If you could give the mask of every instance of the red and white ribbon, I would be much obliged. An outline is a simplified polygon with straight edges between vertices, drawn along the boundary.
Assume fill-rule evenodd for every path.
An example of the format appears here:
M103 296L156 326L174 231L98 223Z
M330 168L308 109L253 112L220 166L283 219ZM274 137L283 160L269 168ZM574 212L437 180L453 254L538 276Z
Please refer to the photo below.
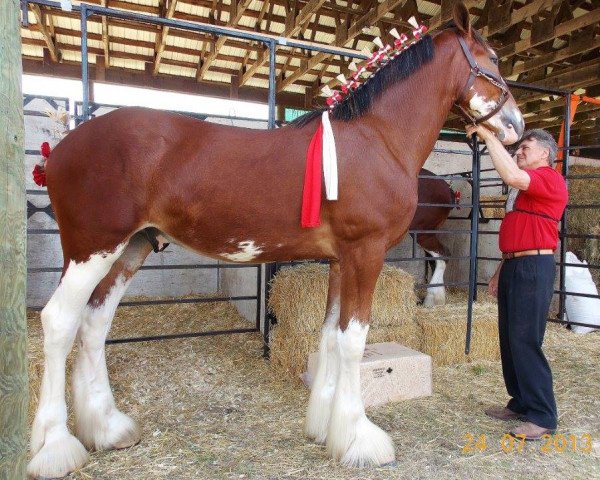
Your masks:
M323 135L323 139L322 143L323 147L323 152L322 156L323 162L323 173L327 200L338 200L338 183L337 160L337 156L333 131L331 126L328 112L324 111L322 115Z

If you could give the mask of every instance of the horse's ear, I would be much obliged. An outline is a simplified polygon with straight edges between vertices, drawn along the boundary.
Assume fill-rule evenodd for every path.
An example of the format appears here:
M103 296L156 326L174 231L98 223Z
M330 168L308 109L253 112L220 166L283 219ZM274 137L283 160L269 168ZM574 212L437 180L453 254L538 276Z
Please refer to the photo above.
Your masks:
M453 15L454 21L458 29L462 32L467 36L471 36L471 27L470 18L468 10L462 1L460 1L454 4Z

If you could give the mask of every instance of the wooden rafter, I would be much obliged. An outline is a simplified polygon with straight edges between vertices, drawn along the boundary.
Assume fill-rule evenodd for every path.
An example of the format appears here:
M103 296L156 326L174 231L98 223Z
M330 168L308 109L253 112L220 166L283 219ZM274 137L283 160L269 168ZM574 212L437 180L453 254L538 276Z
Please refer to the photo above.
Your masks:
M36 19L38 31L42 34L45 43L49 51L52 61L58 63L61 59L61 55L55 44L54 36L52 34L50 30L46 25L44 16L43 16L39 6L35 4L29 4L32 11Z
M348 28L346 34L336 42L336 46L343 46L349 41L353 39L361 32L363 28L376 24L379 19L383 18L386 14L407 0L384 0L382 3L378 4L376 8L372 9L365 15L361 17ZM304 75L326 59L331 57L331 54L320 52L313 56L306 64L298 69L280 83L277 90L281 91L298 80Z
M433 30L438 28L444 24L452 18L452 8L453 2L449 0L442 0L442 7L440 12L432 17L429 22L428 26L429 30ZM466 0L463 2L467 8L471 8L474 4L478 3L474 0Z
M166 39L168 35L169 31L169 27L164 25L157 35L157 39L155 51L155 58L152 72L155 77L158 73L162 57L165 50L166 43ZM164 18L172 18L175 12L177 0L170 0L167 9L165 7Z
M542 43L548 42L556 38L564 35L568 35L577 30L596 24L600 23L600 7L590 12L568 21L560 23L553 28L551 34L535 41L531 37L517 42L497 50L498 56L502 58L517 54L528 50Z
M309 0L307 4L302 8L296 17L293 22L288 23L282 36L287 38L291 37L297 33L303 28L305 24L309 22L313 14L317 12L325 2L327 0ZM267 62L269 55L268 49L261 53L255 63L248 68L240 80L241 85L244 85L256 72L260 68Z
M105 62L105 67L109 69L110 63L110 59L109 36L109 30L108 19L105 15L102 18L102 40L104 52ZM105 7L109 7L109 0L102 0L101 6Z
M536 0L531 2L526 2L522 7L511 12L510 15L509 20L506 24L501 22L496 22L491 25L486 25L480 32L486 38L499 32L504 31L510 27L523 21L524 20L541 11L561 4L563 0ZM511 4L507 2L507 6L511 7ZM492 18L497 14L495 12Z
M583 42L579 42L575 41L563 48L549 53L540 55L531 59L515 65L511 67L510 62L503 62L501 66L501 73L505 76L509 76L521 74L540 67L563 61L583 53L600 48L600 37Z
M227 36L220 36L217 40L215 45L210 54L200 60L196 76L197 81L201 81L213 62L219 54L221 49L227 40ZM236 27L242 16L253 0L231 0L232 8L230 12L230 17L226 27Z

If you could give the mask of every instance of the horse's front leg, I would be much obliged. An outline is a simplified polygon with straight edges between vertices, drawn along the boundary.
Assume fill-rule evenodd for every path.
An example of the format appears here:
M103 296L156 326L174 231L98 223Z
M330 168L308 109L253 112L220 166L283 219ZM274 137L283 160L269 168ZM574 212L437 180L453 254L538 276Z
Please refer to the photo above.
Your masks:
M330 261L329 283L326 316L321 333L317 371L313 382L306 416L305 433L318 443L325 443L327 433L332 401L336 386L338 369L337 346L337 334L340 311L340 266L338 261Z
M341 310L337 338L339 361L339 370L328 429L327 442L328 453L335 459L346 465L361 467L371 465L377 466L392 462L395 458L394 444L388 434L368 420L365 413L360 386L360 364L364 351L369 325L372 300L375 285L383 264L384 248L375 251L371 248L354 248L341 259Z

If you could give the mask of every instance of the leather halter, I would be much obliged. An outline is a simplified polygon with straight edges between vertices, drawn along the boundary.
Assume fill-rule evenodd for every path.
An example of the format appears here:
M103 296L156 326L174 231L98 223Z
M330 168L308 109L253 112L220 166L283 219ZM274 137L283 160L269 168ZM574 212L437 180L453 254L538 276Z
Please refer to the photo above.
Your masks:
M470 67L470 72L469 77L457 100L454 104L469 122L476 125L487 120L496 114L503 106L508 99L508 88L503 79L492 72L484 68L479 66L473 56L461 35L457 33L457 38ZM501 95L495 107L487 114L481 117L476 118L469 113L460 103L464 101L470 89L474 83L477 77L483 77L501 90Z

